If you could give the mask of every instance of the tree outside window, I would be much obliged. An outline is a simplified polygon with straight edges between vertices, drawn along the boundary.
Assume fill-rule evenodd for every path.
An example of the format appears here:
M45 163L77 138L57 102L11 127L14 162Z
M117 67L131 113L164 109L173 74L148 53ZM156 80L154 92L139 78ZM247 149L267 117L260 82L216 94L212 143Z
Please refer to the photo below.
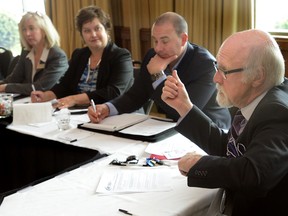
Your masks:
M287 11L288 5L288 1L286 0L254 0L255 2L255 28L261 29L269 32L273 34L280 34L287 35L288 37L288 15Z
M38 11L45 14L45 7L44 0L21 0L23 1L15 0L0 0L0 46L5 48L11 50L14 56L21 54L21 47L18 29L18 24L23 14L27 11L33 12Z

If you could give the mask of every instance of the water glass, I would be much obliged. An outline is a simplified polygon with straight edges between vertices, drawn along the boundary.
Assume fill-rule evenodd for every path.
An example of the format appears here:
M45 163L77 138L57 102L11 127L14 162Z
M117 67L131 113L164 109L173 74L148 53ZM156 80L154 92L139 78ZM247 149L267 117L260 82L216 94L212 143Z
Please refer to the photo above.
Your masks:
M70 115L71 115L69 110L66 108L65 108L61 109L61 110L54 113L55 118L57 123L58 129L61 131L66 130L70 128Z

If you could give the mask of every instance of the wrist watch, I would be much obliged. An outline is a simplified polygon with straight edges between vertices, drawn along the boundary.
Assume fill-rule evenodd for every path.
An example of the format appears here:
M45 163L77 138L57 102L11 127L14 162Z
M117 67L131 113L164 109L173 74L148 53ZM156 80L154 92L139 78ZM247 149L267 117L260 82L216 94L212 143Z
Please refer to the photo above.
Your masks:
M165 74L163 73L165 72L162 71L158 72L154 74L151 75L151 79L153 82L157 80Z

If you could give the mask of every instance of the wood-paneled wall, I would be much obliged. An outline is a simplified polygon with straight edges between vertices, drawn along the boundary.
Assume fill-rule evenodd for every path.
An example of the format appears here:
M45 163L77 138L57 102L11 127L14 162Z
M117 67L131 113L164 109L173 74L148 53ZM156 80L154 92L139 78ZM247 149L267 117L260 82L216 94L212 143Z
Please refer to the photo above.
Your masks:
M285 60L285 76L288 77L288 38L280 37L275 37L278 44L282 52L282 54Z
M125 27L115 26L114 29L115 39L115 43L119 46L126 48L131 52L131 36L129 27ZM141 59L133 59L135 60L142 61L148 49L152 47L151 44L151 32L150 28L141 28L139 34L139 39L141 51ZM283 56L285 60L285 76L288 77L288 38L282 37L275 37L276 40L282 52Z
M131 39L130 28L128 27L115 26L114 29L114 34L115 40L114 38L115 43L119 46L127 49L131 52L132 52L131 47ZM139 32L139 38L138 40L140 44L141 54L141 59L133 59L137 61L142 61L147 51L152 47L151 44L151 32L150 28L141 28Z

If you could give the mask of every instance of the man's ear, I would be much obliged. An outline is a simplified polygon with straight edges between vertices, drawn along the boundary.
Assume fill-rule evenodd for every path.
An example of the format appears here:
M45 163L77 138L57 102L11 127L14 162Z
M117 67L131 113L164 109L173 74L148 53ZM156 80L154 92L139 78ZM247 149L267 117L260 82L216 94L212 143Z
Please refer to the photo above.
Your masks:
M253 87L257 87L262 85L264 84L266 79L266 75L265 71L263 67L259 67L257 70L257 72L253 80L252 85Z
M181 35L182 41L182 45L183 47L188 40L188 34L187 33L182 33Z

